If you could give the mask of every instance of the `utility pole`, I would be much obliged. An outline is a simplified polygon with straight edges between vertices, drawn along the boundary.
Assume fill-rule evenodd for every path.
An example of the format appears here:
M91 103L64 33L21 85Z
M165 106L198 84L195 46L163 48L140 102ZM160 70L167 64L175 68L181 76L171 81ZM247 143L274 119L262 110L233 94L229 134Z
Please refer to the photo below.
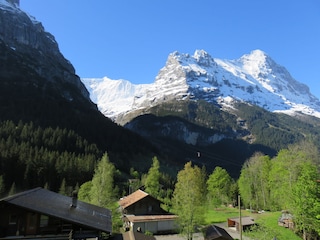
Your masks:
M243 231L242 227L242 223L241 208L241 202L240 198L241 200L240 193L238 196L238 200L239 214L239 226L240 240L242 240L242 229Z

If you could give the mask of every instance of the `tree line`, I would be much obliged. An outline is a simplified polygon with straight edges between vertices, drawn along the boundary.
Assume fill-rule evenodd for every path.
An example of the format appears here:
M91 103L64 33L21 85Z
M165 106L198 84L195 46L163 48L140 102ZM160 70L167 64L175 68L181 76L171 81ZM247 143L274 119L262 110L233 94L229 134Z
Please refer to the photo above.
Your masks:
M208 207L218 207L222 205L235 204L238 194L241 195L243 207L258 210L289 210L295 216L294 220L297 233L308 239L320 233L320 199L319 152L316 146L309 141L304 141L281 150L273 157L257 153L248 159L243 166L238 180L232 179L226 170L218 166L209 175L204 167L200 167L188 161L174 179L170 176L162 172L161 165L157 157L153 157L151 166L146 174L131 167L129 176L123 176L123 172L110 162L108 153L101 154L96 145L89 143L71 130L35 127L32 123L24 124L20 121L17 125L10 121L1 123L0 130L0 193L14 194L17 188L24 189L36 186L42 186L69 196L74 189L79 191L79 199L114 210L115 230L120 226L117 210L117 202L120 197L143 186L146 192L162 201L163 208L179 216L179 224L181 232L191 239L196 226L201 225L204 221L205 212ZM135 180L123 184L124 178Z
M279 151L278 155L272 158L266 155L257 153L247 160L242 168L240 178L236 180L232 179L227 171L218 165L209 175L205 168L189 162L185 164L183 169L178 172L176 180L171 182L166 180L167 176L161 172L161 167L158 158L154 157L149 171L145 174L140 174L132 168L131 175L136 179L135 186L131 186L133 191L143 186L145 191L163 202L163 208L179 216L178 223L180 232L185 235L187 240L191 240L196 227L203 225L205 214L208 208L230 205L236 205L239 193L242 200L242 207L254 210L269 210L274 211L287 210L293 213L296 233L306 239L312 239L320 234L320 197L319 152L315 145L307 141L300 143ZM124 192L119 192L120 188L116 185L114 179L119 172L109 160L108 155L104 154L96 169L92 179L79 187L79 199L112 209L115 216L114 231L118 230L121 224L116 210L119 196L123 196Z
M30 188L38 186L48 186L53 190L57 191L61 185L64 179L69 185L74 186L78 183L81 184L91 178L98 160L102 154L95 144L91 144L73 131L59 128L43 128L34 126L32 122L26 124L21 122L17 124L11 121L3 121L0 126L0 175L2 177L0 194L9 191L14 186L16 191Z

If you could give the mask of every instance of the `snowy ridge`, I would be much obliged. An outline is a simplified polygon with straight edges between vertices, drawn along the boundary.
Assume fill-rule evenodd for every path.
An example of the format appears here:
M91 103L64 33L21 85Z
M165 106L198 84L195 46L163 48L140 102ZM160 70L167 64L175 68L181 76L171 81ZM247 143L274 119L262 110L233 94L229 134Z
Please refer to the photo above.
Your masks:
M21 10L19 6L16 4L9 2L6 0L0 0L0 9L1 9L18 13L26 14L33 23L34 24L40 24L40 22L36 20L36 18Z
M144 108L160 104L165 101L173 100L195 99L203 99L209 102L219 103L222 107L231 107L234 100L241 101L260 106L269 111L276 112L281 112L292 115L296 114L297 112L314 116L320 118L320 101L310 93L309 88L305 85L295 80L285 68L275 63L267 54L260 50L255 50L235 60L225 60L213 58L203 50L196 50L193 56L176 52L170 54L167 60L166 65L162 68L152 84L133 84L125 80L113 80L106 78L90 78L82 79L90 93L92 101L96 103L103 114L112 119L116 120L117 116L140 108Z

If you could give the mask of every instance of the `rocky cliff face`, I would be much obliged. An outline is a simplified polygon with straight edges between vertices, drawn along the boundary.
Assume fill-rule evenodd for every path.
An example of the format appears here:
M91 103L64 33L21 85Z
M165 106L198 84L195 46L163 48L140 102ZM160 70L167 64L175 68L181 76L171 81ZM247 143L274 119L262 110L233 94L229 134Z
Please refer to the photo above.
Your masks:
M74 69L70 62L63 57L59 50L58 45L54 38L50 33L46 32L41 23L37 21L32 17L19 9L19 1L15 0L8 1L0 0L0 43L16 54L24 54L27 59L32 60L27 63L23 62L20 64L28 64L28 67L47 80L53 82L67 82L76 86L81 92L85 98L89 99L89 95L88 92L76 74ZM0 61L7 62L9 56L2 56ZM66 95L70 94L64 93Z

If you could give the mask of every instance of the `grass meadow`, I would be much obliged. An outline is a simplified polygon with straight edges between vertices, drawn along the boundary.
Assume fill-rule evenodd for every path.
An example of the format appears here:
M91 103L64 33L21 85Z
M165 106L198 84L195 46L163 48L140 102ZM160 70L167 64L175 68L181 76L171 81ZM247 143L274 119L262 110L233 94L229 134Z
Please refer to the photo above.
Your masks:
M253 240L272 240L275 236L277 240L300 240L303 238L298 237L294 232L288 229L278 225L278 219L281 215L281 212L272 212L256 213L252 213L247 210L242 210L241 213L242 216L249 216L253 217L255 221L258 225L258 227L254 227L252 231L248 232L244 232L244 236L248 236ZM205 222L206 225L210 224L227 222L227 219L230 218L239 217L239 209L235 208L223 207L225 208L214 209L208 210L206 215Z

